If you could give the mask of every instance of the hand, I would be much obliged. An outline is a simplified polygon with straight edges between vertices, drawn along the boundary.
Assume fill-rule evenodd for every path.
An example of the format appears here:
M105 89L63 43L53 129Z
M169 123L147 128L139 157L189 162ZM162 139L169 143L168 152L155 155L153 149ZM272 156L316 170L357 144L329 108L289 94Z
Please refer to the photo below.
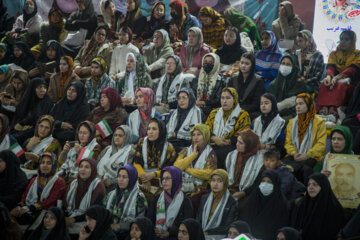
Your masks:
M299 78L298 77L298 82L305 82L306 80L304 76L303 76Z
M87 225L84 225L81 229L79 235L79 240L84 240L88 238L91 234L91 232L89 233L88 234L85 230L85 226Z
M77 66L74 71L75 71L75 72L78 76L81 72L82 68L83 67Z
M261 144L261 149L266 149L266 145L265 144Z
M37 154L30 152L26 152L24 153L25 155L26 160L30 160L34 162L38 162L39 156Z
M73 126L69 123L65 122L62 122L61 127L61 129L68 130L73 130Z
M108 179L104 179L104 183L105 187L109 187L112 183L112 181Z
M121 226L120 224L111 224L111 229L114 231L120 230Z
M40 74L40 72L38 68L35 68L29 71L29 76L32 77L36 76Z
M30 209L26 206L25 206L21 208L20 211L20 216L21 216L26 213L30 211Z
M77 141L74 146L74 148L77 154L79 154L82 148L82 147Z
M40 143L41 139L39 138L41 137L36 136L32 137L26 147L29 152L33 147L39 143Z
M20 212L21 208L22 207L18 206L14 208L10 211L10 215L14 217L20 217Z
M307 155L306 154L296 153L294 156L294 160L297 161L304 161L308 159Z
M65 220L67 226L69 226L73 223L75 222L75 218L72 218L66 217Z
M21 124L17 123L14 127L15 130L18 131L23 131L23 126Z
M120 42L120 40L117 40L113 41L113 46L117 46Z
M132 34L132 38L135 39L137 38L137 34Z
M102 137L99 131L97 130L96 129L95 137L97 141L101 141Z
M67 140L63 148L63 151L68 152L70 151L71 145L70 147L70 142L68 141Z
M22 132L23 131L24 131L31 128L33 126L27 125L23 126Z
M132 98L122 98L122 101L124 105L128 105L131 104L132 100Z
M191 70L187 70L186 72L185 70L185 73L189 73L195 75L196 77L197 73L196 72Z
M141 186L144 190L144 191L149 192L150 192L151 188L151 183L149 182L143 182Z
M232 193L234 194L232 196L238 199L241 199L246 196L246 193L243 191L239 192Z
M223 146L223 142L224 143L222 138L214 136L212 137L211 138L211 142L215 143L215 145L219 146Z
M116 75L112 75L109 77L116 81L117 79Z
M328 75L324 78L323 82L325 86L330 86L331 82L331 77L332 76Z
M322 170L321 173L328 177L330 177L331 173L331 171L327 170Z
M156 176L154 172L149 172L147 173L143 173L140 177L140 178L143 183L148 182L150 182L151 179L156 178Z
M221 146L227 146L231 144L231 140L229 139L222 139L223 143L222 142L223 145Z

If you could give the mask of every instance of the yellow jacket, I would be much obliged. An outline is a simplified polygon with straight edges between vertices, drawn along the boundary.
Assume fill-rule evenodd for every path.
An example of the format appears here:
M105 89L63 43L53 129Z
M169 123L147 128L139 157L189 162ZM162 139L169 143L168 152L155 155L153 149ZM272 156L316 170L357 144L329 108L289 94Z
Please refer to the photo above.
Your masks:
M307 151L306 154L307 156L315 159L318 161L322 160L325 154L326 142L327 137L325 121L321 118L316 115L315 116L313 120L312 143L312 148ZM296 153L298 153L298 149L293 145L292 140L292 130L293 120L295 119L291 119L288 124L286 130L286 136L285 147L287 154L287 156L292 156Z

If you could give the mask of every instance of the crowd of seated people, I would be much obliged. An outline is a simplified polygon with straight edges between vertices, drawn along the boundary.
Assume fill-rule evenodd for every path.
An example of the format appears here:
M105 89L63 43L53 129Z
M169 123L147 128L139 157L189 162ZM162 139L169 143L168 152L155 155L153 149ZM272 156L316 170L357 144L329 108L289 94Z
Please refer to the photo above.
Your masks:
M351 158L360 153L360 52L356 48L356 32L344 29L339 35L339 43L327 60L317 48L317 41L295 12L291 1L280 1L278 16L270 28L260 31L256 22L233 7L218 11L208 6L199 8L195 16L185 1L172 0L168 3L154 1L150 9L142 9L142 0L125 0L121 9L117 0L22 0L16 1L0 0L0 239L62 240L165 239L196 240L234 238L242 234L251 239L278 240L297 239L316 240L360 239L360 191L347 182L344 188L333 186L332 178L339 173L329 171L334 154ZM280 51L279 42L283 39L294 41L293 47ZM353 174L358 174L351 165L342 165ZM351 202L353 207L343 204L339 196Z

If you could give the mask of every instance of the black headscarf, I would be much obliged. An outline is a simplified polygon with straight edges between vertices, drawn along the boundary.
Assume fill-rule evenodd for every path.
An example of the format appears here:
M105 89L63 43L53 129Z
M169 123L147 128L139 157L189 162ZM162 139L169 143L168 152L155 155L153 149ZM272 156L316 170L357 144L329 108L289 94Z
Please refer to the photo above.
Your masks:
M360 237L360 230L359 226L360 220L360 206L359 204L357 211L342 230L341 232L341 236L345 239L352 239L350 238L356 239L353 237Z
M62 209L57 207L52 207L46 212L51 214L56 220L56 224L54 228L52 229L44 240L70 240L69 234L68 234L65 221L65 217L64 213ZM30 236L27 240L36 240L41 239L42 233L44 229L44 218L42 222Z
M241 234L245 234L247 233L252 234L251 231L251 229L248 223L244 221L239 220L234 222L229 226L228 230L229 229L232 227L236 229L237 229L237 231Z
M307 240L318 239L335 239L340 229L344 223L344 213L343 209L332 190L328 178L323 174L315 173L308 178L313 180L322 188L316 197L312 198L307 194L296 207L292 216L292 225L297 229L302 231L302 237Z
M282 183L278 174L275 170L265 170L262 174L262 178L267 177L272 180L273 188L273 192L268 196L263 195L258 187L252 192L241 216L240 215L240 219L247 222L250 226L253 232L255 237L260 238L266 240L272 240L276 238L275 234L278 229L287 225L288 225L289 213L288 205L286 199L282 193L280 188Z
M141 236L140 239L143 240L154 240L156 239L155 235L154 228L153 224L151 220L145 217L137 217L135 220L135 222L131 223L130 228L131 229L132 224L136 223L136 224L139 228L141 232ZM130 235L127 239L131 239Z
M236 36L236 39L233 45L228 45L224 42L222 46L217 49L216 53L220 58L220 63L228 65L230 65L236 62L236 61L240 61L241 55L247 51L247 50L241 46L241 40L239 32L237 28L232 26L230 30L235 32Z
M113 224L113 217L112 213L103 207L104 206L95 205L90 207L90 208L86 210L85 215L91 218L96 220L96 224L95 228L88 239L91 240L105 239L104 236L109 236L116 235L112 232L111 227L112 222Z
M163 150L163 148L167 138L167 131L165 123L163 121L156 118L152 118L151 120L150 118L149 124L152 122L156 122L158 123L159 131L159 135L158 139L153 142L149 141L149 149L151 149L153 145L154 146L156 150L156 152L160 152L160 154Z
M261 115L261 120L263 125L263 129L264 131L267 127L276 116L277 116L278 112L276 97L272 94L270 93L266 93L261 96L271 101L272 106L271 111L265 116L262 112Z
M181 223L184 224L186 226L189 236L189 240L205 240L205 236L204 235L203 230L200 223L197 220L190 218L186 219Z
M178 119L177 124L175 130L176 133L180 128L185 120L190 110L195 106L196 102L196 100L193 92L192 89L188 88L182 88L177 94L177 98L182 91L188 95L189 103L188 107L185 109L181 109L178 104L177 110L178 112Z
M353 93L349 104L346 110L346 118L352 118L356 117L357 114L360 113L360 85L358 85L355 89Z
M90 112L90 108L86 96L86 91L84 86L85 85L78 81L75 81L70 84L67 89L71 86L75 87L77 94L77 98L73 101L69 101L66 94L57 102L53 108L50 113L55 119L55 121L59 121L71 123L74 129L78 126L78 124L86 119Z
M17 123L27 117L30 112L32 113L32 117L35 121L42 115L49 113L53 105L52 101L47 92L42 99L37 98L36 89L39 85L47 85L44 78L33 78L30 82L28 87L21 100L17 106L12 124L12 128Z
M58 41L54 40L50 40L46 43L46 47L42 53L43 54L39 57L39 61L42 62L47 63L52 61L56 61L58 66L60 63L60 58L65 55L63 49ZM46 52L48 48L53 48L56 52L56 54L55 59L49 59L47 56Z
M20 41L19 41L14 44L14 47L21 49L22 53L22 55L18 58L14 57L16 56L14 54L11 62L18 66L19 66L28 71L29 71L33 68L35 59L27 43Z
M25 5L24 3L23 13L24 27L28 21L37 14L37 5L35 0L32 0L33 4L34 2L34 7L35 7L33 12L31 14L27 14L25 10L24 11Z
M280 232L284 234L286 240L302 240L301 233L295 229L290 227L284 227L280 229L277 233L281 233Z

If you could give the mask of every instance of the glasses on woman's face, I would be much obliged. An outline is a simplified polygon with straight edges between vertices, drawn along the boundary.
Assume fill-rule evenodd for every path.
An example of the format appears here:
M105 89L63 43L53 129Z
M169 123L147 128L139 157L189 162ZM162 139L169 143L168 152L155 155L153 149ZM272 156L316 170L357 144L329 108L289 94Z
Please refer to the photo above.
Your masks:
M171 177L164 177L163 176L162 181L168 181L172 179Z
M168 66L173 66L177 64L173 62L172 62L166 62L167 67Z
M177 100L184 100L188 99L188 96L179 96L178 95Z

